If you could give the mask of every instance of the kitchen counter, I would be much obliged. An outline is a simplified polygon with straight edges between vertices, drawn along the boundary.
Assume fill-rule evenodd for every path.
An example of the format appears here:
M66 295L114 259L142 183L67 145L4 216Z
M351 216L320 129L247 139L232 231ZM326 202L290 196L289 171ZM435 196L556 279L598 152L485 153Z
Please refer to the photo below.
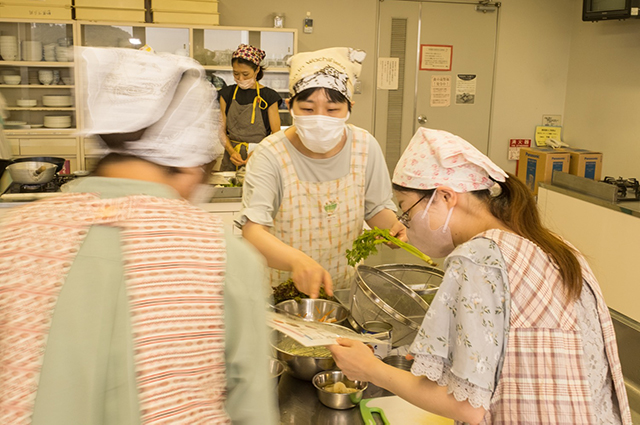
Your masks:
M358 406L345 410L337 410L326 407L318 399L316 389L311 382L297 379L285 372L281 377L278 387L278 395L281 424L310 425L353 425L364 424ZM375 386L371 385L364 391L364 398L372 398L393 395L385 390Z
M630 215L635 216L640 218L640 201L633 201L611 202L592 196L578 192L574 190L547 183L540 183L539 186L545 189L568 196L619 212Z

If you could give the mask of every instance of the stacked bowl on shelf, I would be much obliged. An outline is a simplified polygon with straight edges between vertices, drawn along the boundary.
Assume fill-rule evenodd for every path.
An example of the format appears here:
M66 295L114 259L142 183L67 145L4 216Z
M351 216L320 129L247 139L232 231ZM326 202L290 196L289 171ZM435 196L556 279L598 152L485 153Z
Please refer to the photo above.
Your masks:
M59 45L56 43L49 43L44 45L44 60L47 61L54 62L57 60L56 57L56 47Z
M44 115L44 127L49 128L67 128L71 127L71 116L67 115Z
M22 59L25 61L42 61L43 57L43 49L42 42L38 41L22 41Z
M54 107L70 107L72 104L72 100L71 96L67 95L42 95L42 102L43 106Z
M3 35L5 36L0 36L0 54L3 60L8 61L13 61L18 60L18 49L17 38L14 36Z

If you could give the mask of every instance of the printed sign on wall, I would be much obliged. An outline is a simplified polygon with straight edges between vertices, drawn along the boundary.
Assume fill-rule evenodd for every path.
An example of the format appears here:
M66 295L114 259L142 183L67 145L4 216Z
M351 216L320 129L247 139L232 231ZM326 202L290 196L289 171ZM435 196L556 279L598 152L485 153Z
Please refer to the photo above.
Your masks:
M399 83L399 58L378 58L377 88L385 90L397 90Z
M475 104L475 100L477 85L477 74L457 74L456 83L456 104Z
M420 70L437 71L451 71L453 46L451 45L434 45L422 44L420 48Z
M446 107L450 106L451 90L451 75L431 75L431 88L430 107Z

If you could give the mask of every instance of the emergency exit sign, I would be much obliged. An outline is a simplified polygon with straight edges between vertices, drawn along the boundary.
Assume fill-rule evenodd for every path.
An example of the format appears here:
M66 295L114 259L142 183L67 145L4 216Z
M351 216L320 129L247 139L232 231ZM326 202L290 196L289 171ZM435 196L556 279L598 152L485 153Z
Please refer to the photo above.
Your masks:
M526 147L526 148L531 147L532 139L509 139L508 160L518 160L519 158L521 148Z

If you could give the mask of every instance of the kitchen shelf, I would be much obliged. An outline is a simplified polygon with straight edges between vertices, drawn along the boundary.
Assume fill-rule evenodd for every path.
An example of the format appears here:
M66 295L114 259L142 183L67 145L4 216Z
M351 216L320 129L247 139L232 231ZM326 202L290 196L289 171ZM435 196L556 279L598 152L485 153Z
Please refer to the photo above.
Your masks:
M0 66L23 67L74 67L75 63L73 62L63 62L41 61L0 61Z
M0 84L0 89L8 88L31 89L29 88L36 89L70 89L75 88L75 85L44 85L40 84L34 85L35 84L27 85L14 85Z
M204 70L217 71L223 71L232 72L232 68L229 66L207 65L203 65ZM289 69L287 68L276 68L268 67L264 69L265 74L271 72L275 73L289 73Z
M43 128L31 129L5 129L4 131L7 136L17 136L40 135L46 134L49 135L64 135L66 136L74 134L77 130L75 127L65 128Z
M77 109L74 107L32 107L34 108L26 107L7 107L6 109L10 111L74 111Z

